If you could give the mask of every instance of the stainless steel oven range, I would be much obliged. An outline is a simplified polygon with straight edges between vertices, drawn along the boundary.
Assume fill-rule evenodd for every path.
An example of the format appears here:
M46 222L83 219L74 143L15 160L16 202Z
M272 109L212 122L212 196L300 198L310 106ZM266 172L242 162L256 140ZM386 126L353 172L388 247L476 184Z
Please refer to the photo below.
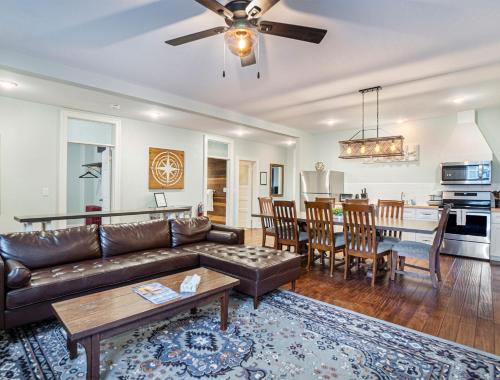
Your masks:
M484 191L445 191L443 194L443 205L450 204L452 205L441 252L443 253L480 259L489 260L490 256L490 252L491 232L490 228L491 210L491 193Z

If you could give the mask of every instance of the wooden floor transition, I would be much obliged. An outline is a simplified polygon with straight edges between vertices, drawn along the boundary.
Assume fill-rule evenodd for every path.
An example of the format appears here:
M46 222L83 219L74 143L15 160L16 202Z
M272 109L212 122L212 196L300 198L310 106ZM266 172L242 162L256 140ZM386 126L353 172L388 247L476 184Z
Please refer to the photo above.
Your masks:
M492 353L500 355L500 266L494 266L486 262L443 255L441 260L443 281L439 289L433 289L429 280L412 278L401 276L394 282L390 281L388 275L378 280L375 287L371 288L369 280L360 273L353 272L352 278L344 282L342 270L337 269L333 277L329 276L327 265L323 268L318 261L311 272L304 270L297 283L296 291L300 294L367 315ZM246 244L261 245L261 229L246 230ZM268 244L272 244L272 239L268 237Z

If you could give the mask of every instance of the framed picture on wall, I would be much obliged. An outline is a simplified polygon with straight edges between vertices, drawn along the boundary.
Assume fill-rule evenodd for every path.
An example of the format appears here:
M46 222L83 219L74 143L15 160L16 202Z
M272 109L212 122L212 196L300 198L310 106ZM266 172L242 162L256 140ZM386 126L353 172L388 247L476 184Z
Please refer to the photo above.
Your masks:
M163 193L154 193L154 197L155 199L156 205L158 208L167 207L167 203L165 194Z
M267 172L260 172L260 185L267 185Z
M184 189L184 151L149 147L149 189Z

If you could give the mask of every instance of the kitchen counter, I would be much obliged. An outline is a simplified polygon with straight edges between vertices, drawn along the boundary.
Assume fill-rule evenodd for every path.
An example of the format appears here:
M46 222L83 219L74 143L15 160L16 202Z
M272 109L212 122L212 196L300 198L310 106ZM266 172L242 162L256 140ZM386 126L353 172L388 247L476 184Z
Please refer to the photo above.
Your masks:
M492 208L491 211L493 212L500 213L500 208Z

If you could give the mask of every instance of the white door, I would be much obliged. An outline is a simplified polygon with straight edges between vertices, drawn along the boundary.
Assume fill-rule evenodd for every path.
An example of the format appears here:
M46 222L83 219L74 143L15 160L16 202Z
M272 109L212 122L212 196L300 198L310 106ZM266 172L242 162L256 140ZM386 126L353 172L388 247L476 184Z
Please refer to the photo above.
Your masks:
M251 228L251 224L252 202L253 196L252 192L253 188L253 163L249 161L239 161L239 170L238 213L238 226L244 228Z

